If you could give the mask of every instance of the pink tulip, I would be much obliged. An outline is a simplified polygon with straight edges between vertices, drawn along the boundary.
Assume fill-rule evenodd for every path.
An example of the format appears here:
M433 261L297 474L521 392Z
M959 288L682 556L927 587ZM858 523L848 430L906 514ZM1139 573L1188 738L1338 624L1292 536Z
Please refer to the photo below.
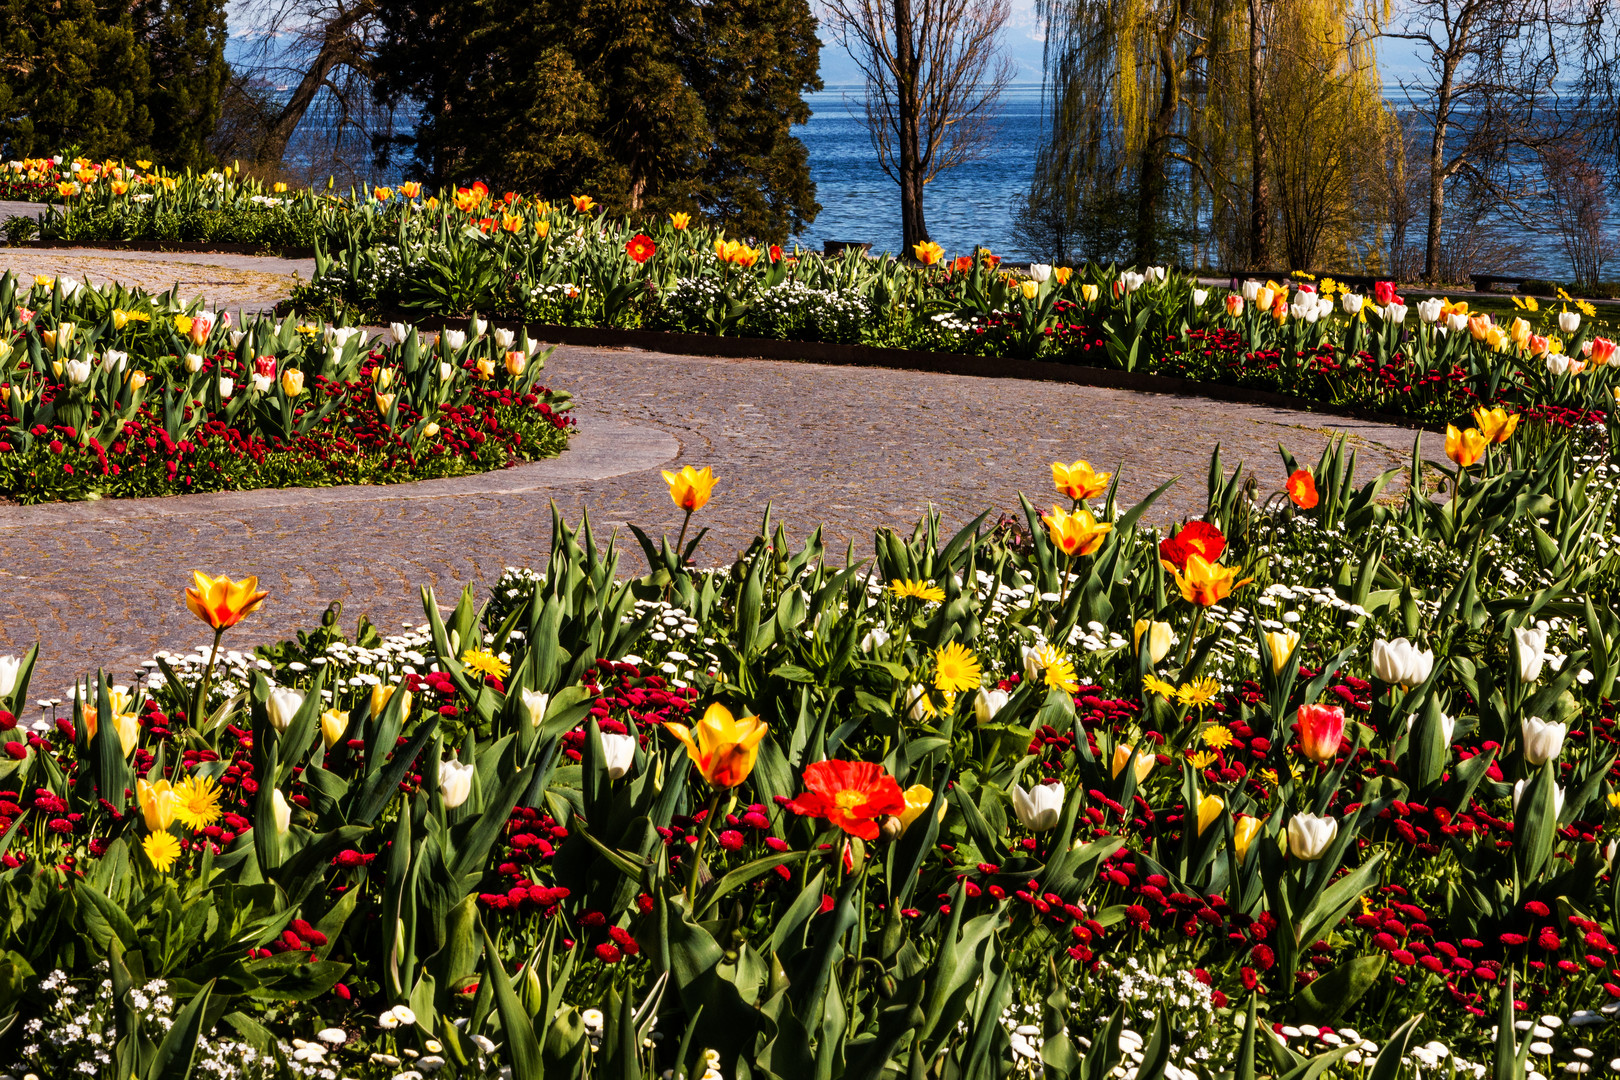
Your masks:
M1345 714L1341 707L1321 705L1302 705L1298 711L1298 724L1302 751L1310 759L1319 763L1330 761L1337 755L1344 736Z

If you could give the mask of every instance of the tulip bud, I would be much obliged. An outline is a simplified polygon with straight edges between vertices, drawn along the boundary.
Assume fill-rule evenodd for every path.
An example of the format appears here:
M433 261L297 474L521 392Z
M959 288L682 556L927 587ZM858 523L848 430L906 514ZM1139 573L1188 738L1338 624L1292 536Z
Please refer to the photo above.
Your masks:
M461 806L469 796L475 767L452 759L440 762L440 795L445 809L452 810Z
M347 729L349 717L349 712L333 708L324 711L320 719L323 741L325 746L328 750L339 741Z
M219 392L222 399L228 399L234 391L234 379L227 377L221 377L218 381Z
M527 359L526 355L521 351L513 350L505 353L504 360L504 367L509 376L516 378L522 375L526 365Z
M1155 666L1167 656L1172 646L1172 628L1168 622L1154 621L1140 619L1135 621L1133 643L1139 654L1143 649L1144 634L1146 638L1146 651L1151 665Z
M268 393L274 384L273 378L268 375L261 375L256 373L251 376L251 383L254 391L258 393Z
M1300 642L1300 634L1296 631L1286 630L1265 632L1264 636L1271 654L1271 665L1274 675L1281 675L1288 667L1294 652Z
M21 658L13 655L0 656L0 697L8 697L14 691L21 664Z
M436 422L430 421L422 429L423 438L434 438L440 431L440 427Z
M515 333L511 329L497 328L492 332L492 336L498 348L503 351L511 350L515 340Z
M443 382L448 382L454 377L455 369L449 362L441 362L439 370L440 380Z
M1212 795L1205 795L1200 799L1197 809L1197 835L1201 836L1219 817L1225 808L1224 802L1219 797Z
M1202 307L1206 300L1209 294L1208 290L1195 288L1191 291L1190 298L1191 302L1194 307Z
M1561 815L1565 799L1565 792L1562 786L1554 785L1553 790L1553 801L1554 819ZM1515 814L1519 807L1527 782L1523 778L1514 784L1512 803Z
M1521 681L1527 683L1533 682L1539 678L1545 661L1548 632L1545 628L1515 628L1513 632L1514 638L1513 642L1518 672Z
M1345 716L1343 708L1337 706L1315 705L1301 705L1298 711L1301 751L1311 760L1321 764L1331 760L1338 754L1344 736Z
M1007 702L1009 697L1005 691L980 689L977 693L974 706L975 717L980 724L988 724Z
M618 780L628 772L633 762L637 741L635 737L627 734L604 733L600 736L602 743L606 770L611 780Z
M290 827L291 807L280 789L272 789L273 813L276 830L279 835L286 835Z
M1137 784L1143 783L1157 764L1156 756L1150 752L1143 751L1137 755L1134 770ZM1111 765L1111 776L1117 778L1123 771L1131 758L1133 747L1120 744L1114 747Z
M521 691L521 701L531 727L539 727L542 722L549 703L549 695L536 691L525 689Z
M1562 723L1550 723L1535 717L1526 717L1521 724L1521 748L1526 762L1532 766L1539 766L1558 757L1567 733L1567 725Z
M1581 317L1579 313L1565 310L1559 313L1557 320L1561 333L1572 334L1578 330Z
M266 709L270 723L278 733L284 733L305 701L305 695L302 691L286 688L274 688L270 693L266 703Z
M197 373L201 368L204 359L200 354L194 353L187 353L184 358L184 364L185 368L188 373Z
M1364 304L1364 297L1349 293L1340 293L1340 306L1346 315L1353 317L1359 314Z
M1064 785L1060 783L1050 785L1038 784L1029 792L1020 785L1014 785L1011 795L1015 813L1020 823L1029 830L1039 832L1048 831L1057 826L1060 819L1065 797Z
M370 711L372 719L377 719L383 712L393 695L399 688L397 684L385 686L380 684L372 687L370 699ZM410 712L412 703L412 695L407 691L399 690L403 694L402 705L402 715L408 716Z
M1244 860L1249 849L1254 839L1261 831L1262 825L1261 819L1250 816L1242 816L1237 819L1234 826L1234 845L1240 862Z
M1335 818L1300 812L1290 819L1287 826L1288 846L1290 854L1302 861L1315 861L1321 858L1338 834L1338 824Z
M891 638L890 634L881 627L876 627L864 634L861 639L859 645L863 652L870 653L875 649L887 644Z
M82 385L88 381L91 373L91 365L88 360L67 360L64 364L64 369L69 382L76 385Z
M1433 297L1418 304L1418 311L1421 322L1431 325L1437 323L1441 316L1444 306L1444 301L1437 297Z
M1053 269L1050 264L1030 264L1028 273L1030 278L1037 283L1043 283L1051 278Z
M458 351L466 345L467 335L464 331L445 330L441 338L451 351Z

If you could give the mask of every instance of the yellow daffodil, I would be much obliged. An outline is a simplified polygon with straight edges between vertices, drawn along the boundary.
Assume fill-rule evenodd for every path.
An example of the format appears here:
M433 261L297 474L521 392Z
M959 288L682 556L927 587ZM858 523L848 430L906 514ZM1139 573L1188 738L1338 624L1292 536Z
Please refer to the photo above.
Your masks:
M665 728L685 746L690 760L707 782L718 788L733 788L744 782L752 771L757 758L758 746L768 732L768 727L755 716L734 717L721 703L710 704L694 730L677 723L665 723Z

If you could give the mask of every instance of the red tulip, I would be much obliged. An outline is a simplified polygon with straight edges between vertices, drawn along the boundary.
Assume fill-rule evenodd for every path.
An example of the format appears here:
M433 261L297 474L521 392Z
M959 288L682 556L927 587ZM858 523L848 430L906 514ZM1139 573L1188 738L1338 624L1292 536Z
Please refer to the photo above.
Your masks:
M1297 711L1301 748L1306 757L1321 764L1336 757L1344 737L1345 713L1341 707L1321 705L1302 705Z

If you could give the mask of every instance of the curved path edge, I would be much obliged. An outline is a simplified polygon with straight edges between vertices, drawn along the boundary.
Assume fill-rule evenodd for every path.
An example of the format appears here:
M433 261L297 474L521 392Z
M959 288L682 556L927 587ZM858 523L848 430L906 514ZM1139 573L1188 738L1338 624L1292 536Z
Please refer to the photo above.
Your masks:
M265 488L215 493L0 507L0 528L25 528L160 516L190 516L215 512L467 496L520 494L564 484L601 480L654 468L675 458L681 451L679 440L667 432L647 425L595 418L588 426L571 437L568 449L558 456L486 473L382 485L348 485L313 488Z

